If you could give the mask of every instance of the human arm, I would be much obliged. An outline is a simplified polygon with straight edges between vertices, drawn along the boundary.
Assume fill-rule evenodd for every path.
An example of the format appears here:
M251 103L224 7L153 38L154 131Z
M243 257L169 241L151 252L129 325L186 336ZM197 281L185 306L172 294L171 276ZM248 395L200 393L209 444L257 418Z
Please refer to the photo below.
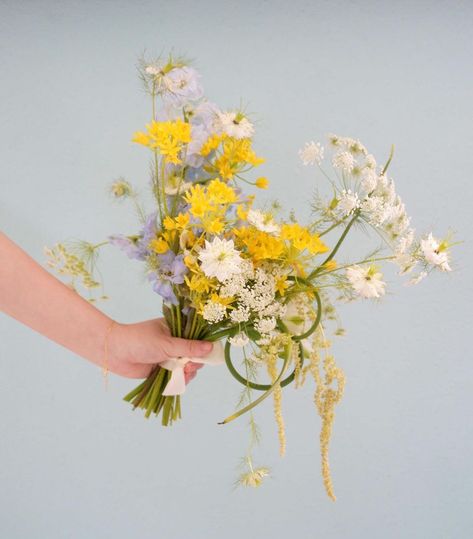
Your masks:
M174 356L201 357L209 353L213 347L211 343L200 341L193 341L171 337L163 318L132 324L113 323L112 319L48 272L4 234L0 232L0 310L48 338L97 365L103 366L105 341L108 332L108 367L111 372L130 378L143 378L148 375L153 365ZM199 366L190 362L186 369L187 380L191 379Z

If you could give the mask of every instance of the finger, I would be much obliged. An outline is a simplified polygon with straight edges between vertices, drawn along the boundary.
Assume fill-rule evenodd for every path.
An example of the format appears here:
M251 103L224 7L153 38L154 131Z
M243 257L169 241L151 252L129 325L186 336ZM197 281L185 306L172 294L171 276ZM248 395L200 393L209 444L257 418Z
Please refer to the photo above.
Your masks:
M211 352L213 348L213 344L207 341L191 340L172 337L168 337L164 343L163 349L168 357L201 357L205 356Z

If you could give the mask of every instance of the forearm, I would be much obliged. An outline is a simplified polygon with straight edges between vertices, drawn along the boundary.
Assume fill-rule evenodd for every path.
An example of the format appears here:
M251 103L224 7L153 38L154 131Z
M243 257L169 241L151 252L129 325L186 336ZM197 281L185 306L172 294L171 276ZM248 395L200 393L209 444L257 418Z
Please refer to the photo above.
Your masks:
M44 269L0 231L0 310L45 336L81 356L98 364L102 362L104 338L112 320Z

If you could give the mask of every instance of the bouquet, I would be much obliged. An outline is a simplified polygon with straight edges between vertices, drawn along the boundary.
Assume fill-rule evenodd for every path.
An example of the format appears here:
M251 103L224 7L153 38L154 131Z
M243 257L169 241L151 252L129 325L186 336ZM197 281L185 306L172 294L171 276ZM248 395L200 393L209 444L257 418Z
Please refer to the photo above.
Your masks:
M431 233L417 237L388 170L394 151L381 166L358 139L330 134L324 145L310 140L298 152L302 164L315 170L329 188L314 191L311 222L302 224L293 212L286 214L277 202L260 206L254 193L269 188L268 178L252 172L266 161L253 148L254 125L243 109L223 110L205 98L199 74L187 59L170 55L166 59L140 60L139 73L150 100L150 117L144 128L134 134L132 141L148 152L151 165L150 182L153 210L145 210L134 187L123 177L113 182L110 192L115 199L130 199L142 224L136 232L112 235L101 243L59 244L48 250L50 265L73 277L73 286L82 285L90 291L100 286L93 273L97 254L106 244L120 248L130 258L141 262L154 292L162 298L164 316L173 336L214 341L214 352L207 358L193 360L211 364L224 363L230 376L243 386L237 410L221 421L222 425L248 413L251 439L244 461L246 468L238 480L243 485L258 486L269 473L267 467L253 465L252 450L260 435L253 413L255 407L272 395L281 455L285 453L285 429L281 408L283 387L301 387L309 376L315 383L314 403L321 418L320 442L322 477L328 497L335 499L329 466L328 451L335 409L344 392L345 377L330 351L330 337L344 334L335 309L336 303L364 298L378 301L387 291L381 264L395 264L398 273L414 285L433 271L450 272L451 236L439 240ZM193 358L170 358L154 367L148 378L123 397L134 407L144 410L144 416L157 415L166 427L182 417L181 397L185 390L184 365ZM343 245L356 226L373 233L378 245L369 252L364 243L357 246L360 254L352 261L341 258Z

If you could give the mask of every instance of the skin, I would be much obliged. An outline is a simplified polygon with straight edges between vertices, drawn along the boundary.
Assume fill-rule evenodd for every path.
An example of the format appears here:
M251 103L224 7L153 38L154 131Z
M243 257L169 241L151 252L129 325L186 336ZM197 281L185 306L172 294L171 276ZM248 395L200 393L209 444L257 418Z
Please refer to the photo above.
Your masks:
M100 367L104 364L105 341L108 334L108 367L111 372L127 378L144 378L149 374L155 364L172 357L184 356L189 357L203 357L212 350L212 343L201 341L194 341L171 337L164 319L156 319L130 324L123 324L115 321L102 312L48 272L4 234L0 232L0 310L39 333ZM186 382L190 381L202 365L190 362L185 366Z

